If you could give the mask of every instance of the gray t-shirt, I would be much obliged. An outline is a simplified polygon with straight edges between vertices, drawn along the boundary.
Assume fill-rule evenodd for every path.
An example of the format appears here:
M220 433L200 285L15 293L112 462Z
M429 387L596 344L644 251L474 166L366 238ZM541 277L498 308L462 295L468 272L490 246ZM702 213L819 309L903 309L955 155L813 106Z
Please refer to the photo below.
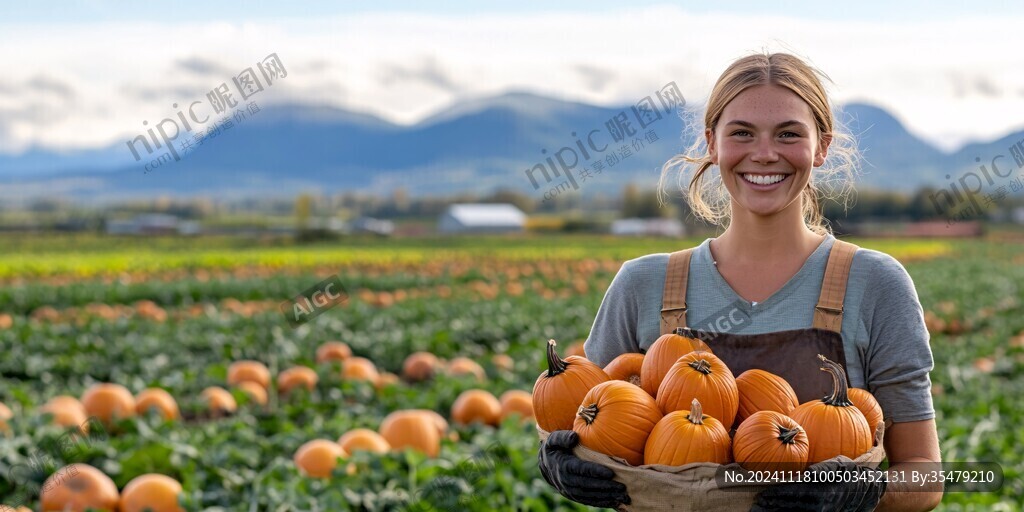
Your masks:
M869 390L882 406L884 417L895 422L907 422L934 418L929 373L934 366L922 309L912 280L901 264L886 253L861 248L855 253L849 274L841 332L850 382L853 386ZM828 257L835 238L829 234L795 275L766 300L754 304L739 297L713 265L708 238L692 253L686 296L688 326L709 331L754 334L811 327ZM608 288L584 346L587 358L603 367L619 354L647 349L660 335L660 310L669 254L660 253L643 256L624 263Z

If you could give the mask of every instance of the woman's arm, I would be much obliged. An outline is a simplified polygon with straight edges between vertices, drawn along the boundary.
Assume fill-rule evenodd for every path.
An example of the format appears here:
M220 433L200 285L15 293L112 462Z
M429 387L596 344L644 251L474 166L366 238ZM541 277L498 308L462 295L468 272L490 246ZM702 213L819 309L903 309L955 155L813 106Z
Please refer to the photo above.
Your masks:
M890 480L876 510L881 511L924 511L931 510L938 506L943 496L943 486L941 482L923 485L901 481L914 470L923 471L937 468L941 459L936 427L934 419L899 423L893 423L885 432L884 445L890 464L889 473L899 472L900 482L893 482L893 476Z
M866 366L866 379L868 387L882 406L885 417L893 422L885 432L884 444L891 471L894 475L909 476L913 470L924 471L938 468L941 457L935 422L929 374L934 366L930 345L930 336L925 325L922 307L912 280L902 265L893 257L872 251L868 256L874 256L871 289L875 290L870 299L874 302L869 318L864 318L870 337ZM941 483L933 486L901 482L891 478L876 510L905 511L933 510L941 501L943 487Z
M639 300L632 281L630 271L635 260L630 260L623 264L609 286L596 315L590 332L584 346L586 358L603 368L620 354L640 351L637 337L637 330L639 322Z

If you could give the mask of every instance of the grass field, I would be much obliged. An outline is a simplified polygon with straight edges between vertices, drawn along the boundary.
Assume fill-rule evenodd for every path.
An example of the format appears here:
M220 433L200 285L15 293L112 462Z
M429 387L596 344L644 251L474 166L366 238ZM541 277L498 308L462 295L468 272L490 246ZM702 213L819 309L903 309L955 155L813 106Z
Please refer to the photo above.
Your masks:
M351 472L340 466L329 481L300 477L291 459L299 445L314 438L335 439L353 427L376 429L388 412L410 408L432 409L447 417L455 398L465 389L483 388L497 395L512 389L529 391L542 368L544 342L551 337L565 345L585 337L607 285L624 259L696 245L702 240L628 239L592 236L552 237L489 237L387 240L368 238L298 247L277 240L3 236L0 243L0 365L0 400L13 410L6 436L0 432L0 497L25 491L32 508L45 477L68 462L83 462L103 470L120 488L139 473L165 473L183 484L187 510L396 510L416 504L444 509L431 482L448 481L445 499L471 510L551 510L578 507L558 496L542 479L536 465L537 438L533 426L508 420L499 427L451 425L458 439L444 439L440 457L428 458L415 452L352 455ZM936 366L931 378L944 460L997 461L1005 470L1005 486L994 494L946 494L941 510L1019 510L1024 504L1024 455L1024 298L1024 244L1010 240L930 240L852 239L854 243L891 254L905 264L915 282L928 319ZM155 415L121 421L108 437L83 444L72 454L47 448L63 433L38 412L39 407L55 395L79 395L94 382L116 382L136 393L147 387L167 388L185 412L186 419L167 423ZM273 373L298 364L316 369L320 379L313 390L280 397L271 392L267 409L245 403L245 394L234 392L241 405L235 416L214 420L193 418L203 411L199 393L208 386L226 386L227 365L242 358L263 361ZM424 350L448 360L464 355L482 364L487 380L441 375L419 385L400 382L379 386L342 380L336 365L315 363L315 348L329 340L341 340L383 371L399 374L406 355ZM337 273L351 298L306 325L291 329L278 308L278 303ZM10 468L35 459L47 460L13 476ZM494 354L509 354L514 364L508 369L492 360Z

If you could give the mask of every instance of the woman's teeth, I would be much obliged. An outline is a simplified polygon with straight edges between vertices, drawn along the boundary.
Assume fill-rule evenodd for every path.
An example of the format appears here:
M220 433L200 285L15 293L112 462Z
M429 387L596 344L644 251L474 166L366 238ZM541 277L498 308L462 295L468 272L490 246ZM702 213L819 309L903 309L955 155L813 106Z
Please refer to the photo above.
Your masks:
M782 174L774 175L765 175L743 174L742 177L749 182L761 185L770 185L784 180L787 176Z

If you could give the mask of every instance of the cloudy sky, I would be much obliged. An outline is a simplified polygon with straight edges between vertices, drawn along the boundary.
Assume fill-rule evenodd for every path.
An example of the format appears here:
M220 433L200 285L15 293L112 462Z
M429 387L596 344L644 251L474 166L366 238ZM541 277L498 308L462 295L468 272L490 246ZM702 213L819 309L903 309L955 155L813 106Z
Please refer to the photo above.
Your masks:
M609 105L627 104L674 80L691 104L704 101L713 83L731 60L758 50L788 51L805 57L831 77L836 101L867 101L888 109L916 134L948 151L970 140L988 140L1024 127L1024 16L1020 1L920 2L862 1L857 4L735 1L727 7L652 2L562 1L556 11L539 1L495 2L481 11L476 2L449 2L429 10L413 1L345 7L328 1L222 3L182 0L171 3L68 1L56 12L48 12L36 2L0 7L0 153L18 153L34 145L52 149L85 148L119 144L179 110L171 106L205 99L206 92L276 51L289 75L256 97L261 104L300 102L369 112L398 123L412 123L460 101L520 89L564 99Z

